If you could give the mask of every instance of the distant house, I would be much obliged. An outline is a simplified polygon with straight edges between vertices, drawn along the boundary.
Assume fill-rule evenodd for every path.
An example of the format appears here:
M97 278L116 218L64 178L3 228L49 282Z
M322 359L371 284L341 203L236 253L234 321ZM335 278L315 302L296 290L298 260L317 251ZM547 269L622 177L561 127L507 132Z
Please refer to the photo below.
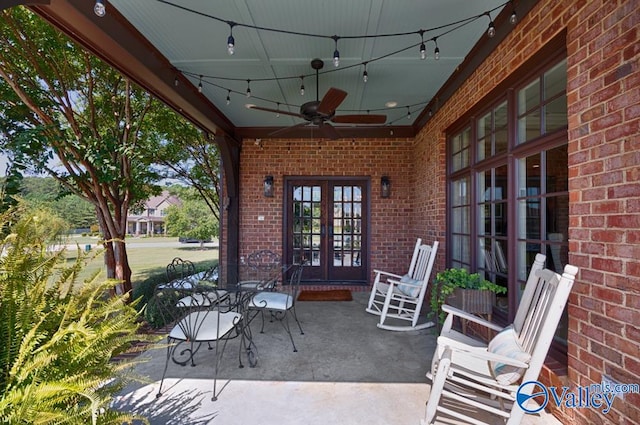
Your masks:
M167 208L172 205L181 205L180 199L174 195L170 195L168 191L163 191L160 195L152 197L144 203L144 208L141 212L135 211L127 217L127 233L133 235L162 235L166 233L166 229L164 223Z

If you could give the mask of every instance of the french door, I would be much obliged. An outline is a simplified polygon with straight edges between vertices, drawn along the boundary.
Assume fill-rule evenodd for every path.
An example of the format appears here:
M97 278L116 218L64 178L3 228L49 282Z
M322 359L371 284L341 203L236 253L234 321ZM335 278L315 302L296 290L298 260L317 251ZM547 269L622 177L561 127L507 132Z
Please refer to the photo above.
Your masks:
M367 179L304 179L292 178L286 180L286 207L285 222L286 258L291 263L306 261L302 279L307 282L313 281L319 283L351 283L366 282L367 271L368 209L367 196L369 184Z

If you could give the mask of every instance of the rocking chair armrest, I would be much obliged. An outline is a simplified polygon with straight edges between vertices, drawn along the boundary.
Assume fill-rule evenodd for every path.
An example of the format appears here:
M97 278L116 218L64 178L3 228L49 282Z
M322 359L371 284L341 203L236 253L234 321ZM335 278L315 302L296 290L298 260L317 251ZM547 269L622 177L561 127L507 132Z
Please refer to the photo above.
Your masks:
M378 270L374 270L374 273L377 275L382 275L392 277L397 279L401 279L402 277L402 276L392 273Z
M480 317L469 313L465 311L449 305L443 303L442 310L448 314L462 318L499 332L505 328L503 327Z
M514 366L520 368L529 368L529 363L507 356L489 352L485 349L478 347L470 347L460 343L448 344L453 340L449 340L444 347L445 351L448 347L454 356L456 352L483 360L494 362L498 362L507 365ZM438 338L438 342L440 345L440 338Z
M407 287L411 287L420 288L422 287L422 282L417 283L407 282L402 282L398 279L387 279L386 281L391 287L396 286L396 287L400 285Z
M502 363L508 365L523 368L529 368L529 363L511 357L498 354L487 351L487 348L482 346L470 346L463 342L460 342L450 338L440 336L437 340L438 346L442 347L442 351L450 350L452 354L459 353L466 355L489 361Z

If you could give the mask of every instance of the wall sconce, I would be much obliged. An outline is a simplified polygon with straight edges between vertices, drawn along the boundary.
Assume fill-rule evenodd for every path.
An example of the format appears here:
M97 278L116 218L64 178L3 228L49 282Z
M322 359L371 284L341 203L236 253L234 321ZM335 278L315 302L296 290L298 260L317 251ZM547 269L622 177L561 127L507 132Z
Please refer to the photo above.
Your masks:
M273 176L265 176L264 181L263 192L265 197L273 197L274 195L274 180Z
M385 176L381 177L381 198L389 198L391 194L391 184L390 180L388 176Z

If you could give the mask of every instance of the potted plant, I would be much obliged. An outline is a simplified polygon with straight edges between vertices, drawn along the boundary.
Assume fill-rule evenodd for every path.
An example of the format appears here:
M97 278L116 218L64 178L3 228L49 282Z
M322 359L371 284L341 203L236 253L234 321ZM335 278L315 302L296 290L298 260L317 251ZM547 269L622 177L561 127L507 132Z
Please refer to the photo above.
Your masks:
M479 273L469 273L466 269L458 268L451 268L437 273L434 287L432 291L430 303L432 315L436 317L440 326L443 322L446 315L441 309L442 305L446 303L473 314L491 314L495 300L496 294L506 293L506 288L496 284L481 277Z

